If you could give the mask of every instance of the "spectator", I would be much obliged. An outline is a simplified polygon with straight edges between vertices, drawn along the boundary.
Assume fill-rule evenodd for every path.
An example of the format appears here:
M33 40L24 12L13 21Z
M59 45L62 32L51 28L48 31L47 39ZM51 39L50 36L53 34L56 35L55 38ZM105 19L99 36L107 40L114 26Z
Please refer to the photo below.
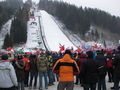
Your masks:
M80 75L82 79L82 82L84 90L90 90L88 89L92 90L96 90L96 83L98 82L98 78L97 65L96 61L93 59L93 52L91 51L89 51L85 54L87 54L87 60L82 64L81 71Z
M26 54L25 54L23 58L23 60L25 64L25 82L24 80L25 87L28 87L29 75L29 60Z
M119 90L119 86L120 78L120 47L118 47L118 51L115 56L113 63L114 70L113 68L114 72L114 76L113 74L114 80L114 90Z
M52 71L53 65L53 60L51 54L52 53L47 53L48 66L48 72L49 84L48 83L49 86L54 85L54 76Z
M86 61L87 57L87 54L86 53L82 53L80 54L79 52L78 57L78 58L77 62L80 70L82 68L82 64ZM76 78L76 83L74 84L78 84L78 79L80 81L81 87L82 85L82 79L79 73L78 78L77 80Z
M14 68L11 63L6 59L8 59L8 55L7 54L3 54L1 57L0 66L0 90L15 90L15 87L19 86L18 85L17 79Z
M38 57L37 64L39 75L39 82L40 86L39 84L39 90L42 90L43 89L42 85L43 81L42 83L42 77L44 77L45 87L47 90L48 88L48 84L47 75L48 63L47 58L45 53L40 53L42 54Z
M17 77L18 81L18 90L24 90L24 82L25 78L24 75L25 73L24 72L25 64L23 60L22 61L23 57L22 55L18 55L18 56L17 60L16 60L14 65Z
M54 65L58 59L59 59L63 56L58 54L59 53L54 52L52 53L52 57L53 61L52 59L53 63L53 67ZM58 74L54 73L54 81L58 81Z
M37 62L37 56L35 55L31 55L30 58L30 63L29 61L30 70L29 68L30 74L30 80L29 89L31 89L32 88L33 78L35 78L34 81L34 90L37 86L37 79L38 75Z
M106 61L106 57L105 57L103 52L99 51L97 54L96 60L98 65L98 89L96 90L106 90L106 82L105 78L107 71Z
M113 62L112 58L113 58L112 54L109 50L109 53L106 53L107 57L106 55L107 59L107 68L108 78L108 82L113 82Z
M70 50L66 50L64 55L63 58L59 59L55 64L53 68L53 72L57 72L59 75L59 83L57 89L58 90L66 90L64 89L69 90L73 90L74 86L74 73L79 73L79 68L75 60L71 59L71 56L72 54Z

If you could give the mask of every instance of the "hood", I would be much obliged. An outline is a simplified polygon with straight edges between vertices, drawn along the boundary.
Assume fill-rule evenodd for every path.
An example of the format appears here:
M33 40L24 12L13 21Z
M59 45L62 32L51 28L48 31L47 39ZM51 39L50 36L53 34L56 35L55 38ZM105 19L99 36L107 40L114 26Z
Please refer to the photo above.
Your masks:
M10 69L10 62L3 62L1 63L0 64L0 69Z
M87 58L87 54L82 54L78 57L81 58Z
M44 56L40 56L40 60L45 60L47 58Z
M66 60L71 60L71 58L69 54L65 54L62 59L68 61Z

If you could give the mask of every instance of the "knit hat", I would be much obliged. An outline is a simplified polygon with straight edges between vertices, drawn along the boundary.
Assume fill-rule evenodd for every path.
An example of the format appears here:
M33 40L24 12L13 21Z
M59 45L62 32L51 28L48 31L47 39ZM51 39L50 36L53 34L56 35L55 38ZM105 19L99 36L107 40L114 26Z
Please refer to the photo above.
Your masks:
M88 55L88 58L93 58L93 52L91 51L89 51L85 53Z
M64 54L65 56L65 54L69 54L71 57L72 54L70 50L66 50Z
M7 60L8 59L8 55L7 54L3 54L1 57L2 60Z

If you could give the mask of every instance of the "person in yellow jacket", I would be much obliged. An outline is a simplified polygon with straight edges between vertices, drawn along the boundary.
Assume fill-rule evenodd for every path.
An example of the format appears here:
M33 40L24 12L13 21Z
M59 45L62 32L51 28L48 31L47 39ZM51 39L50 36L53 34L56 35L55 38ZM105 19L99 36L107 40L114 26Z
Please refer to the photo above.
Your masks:
M58 60L57 61L54 66L52 71L55 73L57 73L59 76L59 83L57 89L58 90L66 90L64 89L69 90L73 90L74 86L74 74L78 74L80 71L78 66L76 62L76 61L71 58L72 54L70 50L66 50L64 54L63 58L62 58Z

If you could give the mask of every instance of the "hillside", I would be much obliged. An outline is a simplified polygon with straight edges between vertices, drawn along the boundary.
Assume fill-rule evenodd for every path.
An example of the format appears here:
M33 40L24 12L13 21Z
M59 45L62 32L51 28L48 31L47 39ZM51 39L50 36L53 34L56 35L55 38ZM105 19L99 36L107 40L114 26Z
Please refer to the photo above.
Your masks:
M27 22L29 18L29 11L31 6L29 1L25 1L27 2L23 4L22 0L8 0L0 2L0 21L1 33L2 33L3 28L4 30L4 24L9 20L12 18L10 31L8 35L6 31L6 33L5 36L6 34L4 41L3 48L6 48L10 46L11 47L18 44L22 43L26 43L27 37ZM5 6L6 4L6 8Z
M120 37L119 34L111 32L110 30L107 30L98 26L94 25L92 25L91 24L90 29L85 35L86 39L85 37L86 42L87 40L91 41L91 40L102 43L105 43L109 46L111 44L117 45Z
M62 31L67 37L71 42L78 46L82 42L86 41L87 42L89 41L101 43L105 45L109 45L118 44L118 41L120 37L119 35L120 33L119 28L120 30L120 18L118 17L113 16L108 13L97 9L77 7L73 5L70 5L66 3L54 1L49 0L51 1L45 0L47 1L41 0L38 6L39 9L42 9L46 11L50 14L52 18L59 27ZM20 9L10 8L8 10L3 8L5 4L6 3L8 3L9 0L7 0L7 2L1 2L0 5L0 17L2 21L1 23L0 21L0 25L2 28L2 25L12 17L13 17L12 24L9 37L8 35L6 36L7 38L5 42L10 41L11 41L10 45L7 45L7 43L4 44L4 48L10 46L11 46L22 43L26 43L27 39L27 21L28 21L30 17L34 17L34 14L30 13L29 13L31 6L31 2L28 1L24 4L21 3L21 9L18 5L18 7L16 7ZM6 8L10 7L10 3ZM35 9L34 7L33 10Z
M92 40L97 42L101 40L101 42L108 41L116 43L118 43L119 37L120 39L119 33L120 35L120 18L118 17L113 16L108 13L104 11L98 10L100 9L84 8L81 7L77 8L76 6L67 4L67 3L60 2L54 1L40 1L39 5L39 9L44 9L48 12L54 16L64 24L66 24L65 25L67 29L75 34L76 34L82 39L86 41ZM87 36L86 38L86 34L90 31L92 25L93 27L94 25L94 29L95 33L91 32L94 38L87 39L91 36ZM100 38L101 34L103 35L102 38ZM112 39L111 37L112 35Z

